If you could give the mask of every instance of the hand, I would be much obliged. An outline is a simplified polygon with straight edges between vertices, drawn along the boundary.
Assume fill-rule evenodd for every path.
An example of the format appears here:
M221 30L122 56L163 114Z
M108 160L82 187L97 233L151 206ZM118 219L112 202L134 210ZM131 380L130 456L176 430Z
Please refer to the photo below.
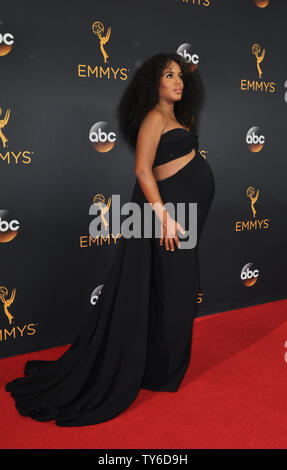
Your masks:
M170 250L174 252L174 240L179 249L180 245L180 244L177 233L177 230L181 230L179 231L183 234L187 233L185 231L177 221L176 221L169 215L167 210L164 210L163 214L163 218L161 226L161 233L160 244L162 247L163 243L163 239L165 242L165 246L166 250L172 249Z

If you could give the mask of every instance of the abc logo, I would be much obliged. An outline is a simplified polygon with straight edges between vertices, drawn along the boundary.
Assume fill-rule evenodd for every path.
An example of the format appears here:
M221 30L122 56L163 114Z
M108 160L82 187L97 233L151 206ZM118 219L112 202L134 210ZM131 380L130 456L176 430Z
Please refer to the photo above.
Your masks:
M241 274L241 279L244 280L255 278L259 276L259 270L257 269L252 270L248 268L243 272Z
M253 265L253 263L247 263L243 268L241 271L240 277L243 283L246 287L250 287L254 285L256 283L259 276L259 270L254 268L255 269L252 269Z
M259 136L257 136L254 132L250 135L247 135L246 139L246 143L249 144L263 144L265 141L265 137L263 135Z
M182 52L178 52L178 54L182 56L186 61L187 62L192 62L194 64L198 64L199 62L199 58L198 54L189 54L185 49L182 54Z
M14 43L14 38L12 34L11 33L7 33L1 34L0 32L0 44L11 45Z
M9 222L5 220L2 220L0 216L0 232L6 232L9 230L13 231L17 231L19 228L19 221L15 220L12 220Z
M99 128L95 131L91 131L91 132L89 136L90 140L94 143L96 142L97 143L99 142L104 143L108 141L109 142L115 142L116 138L116 134L113 132L112 131L107 133L100 128Z
M93 305L95 305L97 302L101 293L102 289L104 285L104 284L101 285L95 288L91 295L90 302Z

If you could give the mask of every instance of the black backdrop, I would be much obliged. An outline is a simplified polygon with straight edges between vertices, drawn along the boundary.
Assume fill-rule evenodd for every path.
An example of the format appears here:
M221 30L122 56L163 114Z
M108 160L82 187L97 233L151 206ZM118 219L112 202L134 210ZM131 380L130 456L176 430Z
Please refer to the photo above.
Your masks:
M198 297L200 316L286 297L286 162L285 139L287 102L286 93L286 29L287 3L283 0L264 2L252 0L149 0L61 1L11 0L1 7L0 20L0 97L1 118L0 161L0 240L0 356L6 356L68 343L76 332L80 320L93 306L91 295L95 288L103 284L117 247L111 239L101 244L88 244L89 225L92 219L89 209L96 194L103 194L106 199L113 194L120 194L122 204L129 200L135 179L133 172L134 158L119 135L115 114L116 106L132 74L144 60L155 53L175 51L194 54L206 87L207 99L201 117L199 135L199 149L207 158L215 176L216 194L202 237L200 251L202 291ZM102 120L117 137L110 151L101 152L94 149L89 138L90 127ZM104 48L109 57L105 64L98 37L91 28L96 20L104 25L103 37L111 27L110 36ZM247 143L246 137L253 132L265 141L260 146ZM258 57L265 51L260 74L252 48L255 44L259 52ZM253 215L249 192L259 192ZM255 276L247 282L241 278L247 267ZM7 312L14 316L10 325Z

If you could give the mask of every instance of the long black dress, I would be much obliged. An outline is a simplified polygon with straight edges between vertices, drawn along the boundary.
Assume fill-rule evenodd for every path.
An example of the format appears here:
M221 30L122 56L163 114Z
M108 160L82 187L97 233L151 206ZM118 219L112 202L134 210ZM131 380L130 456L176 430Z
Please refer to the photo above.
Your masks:
M197 311L197 295L200 290L200 275L198 257L198 250L201 232L215 192L214 178L208 162L198 151L197 135L181 127L165 132L161 137L153 166L187 154L195 147L195 156L182 168L173 175L157 182L163 202L197 202L197 245L191 249L178 249L175 245L175 251L168 251L159 242L159 238L120 238L112 264L97 302L85 320L76 339L57 361L28 361L25 368L24 377L17 378L6 384L6 391L10 391L20 414L41 421L55 420L58 426L76 426L91 425L110 420L128 407L136 398L140 388L152 390L175 392L180 385L190 361L193 321ZM142 206L147 201L136 179L131 200ZM186 211L187 222L184 228L188 228L189 215ZM180 239L185 239L178 233Z

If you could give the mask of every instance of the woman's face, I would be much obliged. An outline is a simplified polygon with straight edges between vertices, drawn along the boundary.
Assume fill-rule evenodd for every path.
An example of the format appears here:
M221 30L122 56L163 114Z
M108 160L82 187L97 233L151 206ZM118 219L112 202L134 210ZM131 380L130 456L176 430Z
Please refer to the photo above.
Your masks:
M160 80L159 89L159 95L161 99L165 99L174 101L178 101L181 99L184 85L183 82L183 75L180 66L175 61L171 61L164 70Z

